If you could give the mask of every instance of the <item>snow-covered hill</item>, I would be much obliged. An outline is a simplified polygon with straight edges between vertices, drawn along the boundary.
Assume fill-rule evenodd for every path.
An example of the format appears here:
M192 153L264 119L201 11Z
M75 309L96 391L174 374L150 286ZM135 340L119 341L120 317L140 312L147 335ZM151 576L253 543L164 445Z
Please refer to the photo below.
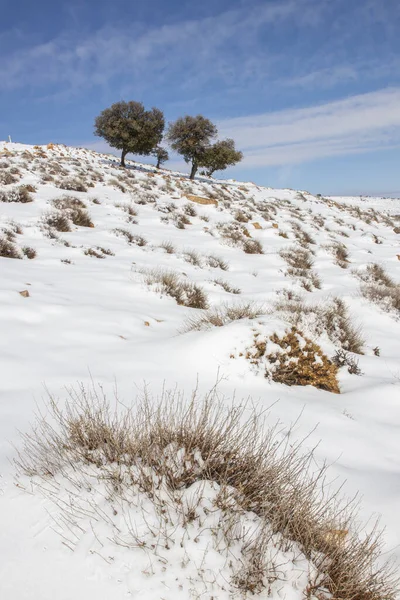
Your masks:
M285 430L296 420L293 436L306 438L306 448L320 441L315 456L331 463L330 476L347 480L346 493L362 493L362 515L380 514L386 528L386 549L400 555L400 321L400 200L376 198L325 198L302 192L264 188L254 184L198 178L194 183L179 173L131 162L122 171L113 156L57 145L36 147L0 142L0 578L1 596L10 600L45 599L167 598L186 597L172 578L144 576L145 564L137 565L135 555L120 552L113 566L94 553L85 538L73 554L53 531L48 505L39 495L27 495L14 485L12 460L19 443L17 430L27 430L47 387L53 395L63 397L66 384L97 382L111 395L115 387L126 405L133 402L145 384L154 397L174 386L189 395L194 388L206 393L218 381L218 390L228 398L251 398L259 409L270 407L269 420L280 420ZM338 372L340 395L311 386L288 385L278 382L264 346L277 350L271 335L283 336L293 325L319 346L327 357L345 358ZM301 598L289 575L283 597ZM237 319L240 311L251 318Z

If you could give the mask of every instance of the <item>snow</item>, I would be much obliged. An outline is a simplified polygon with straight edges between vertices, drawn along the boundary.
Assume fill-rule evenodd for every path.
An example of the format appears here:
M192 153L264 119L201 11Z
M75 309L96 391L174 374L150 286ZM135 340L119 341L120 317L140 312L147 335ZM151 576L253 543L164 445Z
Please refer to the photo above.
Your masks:
M27 492L15 486L13 459L20 444L18 431L27 431L47 389L60 398L65 397L64 387L79 382L99 382L110 395L115 389L126 404L133 403L144 385L157 397L164 387L180 389L189 396L196 386L204 393L216 383L226 398L251 398L259 409L268 407L271 421L280 420L287 429L298 419L293 433L300 439L310 433L305 446L318 444L317 459L331 463L331 478L346 479L346 492L362 494L362 516L379 515L385 528L386 550L400 557L400 328L399 316L370 302L360 294L360 282L353 272L372 262L381 263L395 282L400 283L400 235L382 218L367 223L356 215L353 206L395 217L400 214L400 199L373 198L318 198L304 191L266 189L251 183L202 179L190 183L183 175L128 161L128 171L133 173L135 188L123 192L108 182L122 173L113 157L81 149L58 146L41 148L0 142L0 161L19 167L22 177L15 185L30 184L37 187L33 203L0 203L0 229L17 222L24 232L15 236L18 247L30 246L38 252L35 259L14 260L0 257L0 507L0 577L2 596L11 600L50 599L191 598L190 584L200 597L212 598L211 589L196 579L206 546L205 577L214 572L216 598L230 598L221 581L229 575L225 558L214 549L209 522L199 544L189 543L185 550L191 559L183 575L181 547L162 553L167 569L157 562L152 571L143 552L107 542L100 557L95 534L86 534L72 553L53 529L57 508L40 494ZM307 303L323 303L335 296L345 299L354 322L360 325L366 340L364 356L357 356L363 376L350 375L344 368L340 372L340 396L311 387L289 387L267 380L244 356L257 331L267 336L290 325L271 309L283 288L301 294ZM199 311L182 306L146 285L142 271L157 268L171 269L205 288L211 306L254 301L270 309L258 319L237 321L220 328L180 333L186 319ZM315 270L322 280L321 288L307 293L297 279L287 275L287 265L278 252L295 244L292 222L297 214L302 227L315 239ZM51 209L51 201L64 195L78 197L86 203L94 228L75 227L55 240L45 236L41 217ZM104 177L85 193L57 189L54 181L43 182L39 168L50 160L61 161L74 177L77 170L92 168ZM217 228L218 223L231 222L236 211L244 208L254 215L246 225L252 237L262 242L264 254L245 254L241 248L226 244ZM162 222L163 206L173 202L179 215L188 202L185 192L203 197L224 187L232 207L193 204L198 214L181 230L171 220ZM304 556L296 567L287 567L280 586L273 584L272 597L301 599L307 565ZM195 250L202 258L213 253L229 263L229 271L190 264L183 259L186 250ZM349 268L341 269L325 246L333 241L344 243L349 251ZM120 227L147 239L146 246L135 246L113 232ZM252 197L258 205L275 205L278 211L268 220L250 204ZM131 224L118 204L131 204L138 210L137 224ZM113 251L102 260L85 254L83 250L96 247ZM242 294L230 294L212 281L219 278L240 289ZM205 502L211 502L216 491L211 482L203 482ZM317 340L330 357L335 345L324 335ZM169 255L159 244L170 240L177 251ZM99 533L104 540L112 538L113 523ZM65 481L60 481L60 499L69 494ZM140 530L142 514L139 510L134 521ZM136 204L134 200L148 195L147 204ZM293 556L281 558L285 565L293 564ZM248 514L246 523L254 523L254 515ZM184 531L174 529L177 540ZM14 187L0 184L0 191ZM34 159L22 156L29 151ZM28 289L29 297L19 295Z

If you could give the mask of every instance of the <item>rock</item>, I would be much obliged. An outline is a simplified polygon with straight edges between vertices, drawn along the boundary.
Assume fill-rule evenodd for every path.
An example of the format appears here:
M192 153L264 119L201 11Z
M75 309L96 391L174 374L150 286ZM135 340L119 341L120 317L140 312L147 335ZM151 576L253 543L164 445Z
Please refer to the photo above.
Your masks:
M25 298L30 297L29 291L27 290L23 290L19 292L20 295Z
M186 194L184 197L185 197L191 201L199 204L206 205L213 205L218 206L218 201L214 199L201 197L199 196Z

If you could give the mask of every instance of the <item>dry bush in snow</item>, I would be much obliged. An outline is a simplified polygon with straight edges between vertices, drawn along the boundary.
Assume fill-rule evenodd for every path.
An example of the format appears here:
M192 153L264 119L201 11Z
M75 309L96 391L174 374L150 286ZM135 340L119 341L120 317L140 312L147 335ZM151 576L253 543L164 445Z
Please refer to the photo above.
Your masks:
M128 243L134 245L136 245L140 247L147 245L147 241L143 236L136 234L132 234L129 230L121 228L115 228L113 231L117 236L125 238Z
M319 278L312 268L314 263L312 254L305 248L294 246L280 252L280 256L285 260L289 267L287 271L288 275L299 279L302 287L308 291L313 291L313 289L321 289L321 283Z
M384 268L378 264L374 263L367 266L365 270L361 270L355 271L355 275L363 282L361 285L361 292L364 297L377 304L382 308L390 312L394 312L398 316L400 316L400 284L396 283L386 272Z
M81 192L87 192L88 188L86 182L80 178L76 178L70 177L72 178L67 178L56 181L56 186L61 189L65 190Z
M194 266L202 267L202 258L197 251L190 249L189 250L185 250L183 253L183 257L185 261Z
M149 269L142 271L146 284L150 287L155 287L156 291L164 295L170 296L176 300L177 304L198 309L208 309L208 300L205 291L198 285L192 282L175 272L162 269Z
M138 212L136 208L131 204L126 203L124 204L118 203L114 205L118 208L121 208L127 215L127 221L130 223L134 224L138 224L138 222L136 218L138 216Z
M330 248L335 259L335 263L339 266L344 269L348 267L349 261L349 254L347 249L345 245L341 243L334 243Z
M159 246L165 250L167 254L174 254L176 251L175 247L171 241L163 241Z
M229 269L229 264L223 259L222 258L215 255L208 255L205 259L207 263L208 266L212 268L219 268L224 271L228 271Z
M62 210L74 210L79 208L84 209L86 208L86 204L81 199L71 196L65 196L52 200L52 205L56 208Z
M294 327L280 338L276 333L271 336L270 341L278 347L264 356L270 365L265 373L275 381L287 385L311 385L320 389L336 393L340 393L337 377L338 368L322 351L320 347L309 339L300 331ZM267 342L265 350L269 348Z
M359 354L363 354L363 347L365 343L360 327L356 325L353 321L346 304L343 300L337 297L332 298L320 304L309 304L303 301L300 297L290 295L286 299L278 301L275 305L275 309L283 314L284 319L296 327L305 330L310 331L313 336L321 336L325 334L329 337L333 344L338 345L343 349L347 351Z
M21 259L22 257L21 253L17 245L5 237L0 237L0 257L6 258Z
M71 232L71 224L70 220L67 215L59 211L51 211L43 216L43 222L45 226L50 228L59 232Z
M235 294L239 294L241 293L241 289L233 286L228 282L220 278L215 279L211 281L219 286L225 291L229 293Z
M21 186L4 191L0 189L0 202L11 203L11 202L20 203L29 203L33 201L33 198L26 186Z
M0 173L0 185L10 185L18 182L19 178L19 177L13 174L9 171L1 170Z
M245 319L254 319L265 313L265 309L261 306L253 302L236 304L224 304L210 309L200 314L189 317L186 321L182 331L184 333L196 330L208 329L214 327L221 327L235 321Z
M106 258L106 256L114 256L114 253L109 249L108 249L98 246L94 247L93 247L85 249L84 252L85 255L102 259Z
M163 565L169 563L170 549L181 558L186 568L193 558L184 551L192 537L199 542L206 530L210 536L201 542L215 559L208 567L213 574L212 595L227 586L233 596L246 598L250 594L278 592L286 582L287 575L284 565L291 561L291 571L305 565L307 576L294 582L294 588L303 587L304 596L348 600L395 600L399 583L391 564L381 557L382 536L377 528L362 529L356 520L356 503L343 498L326 483L326 466L317 468L313 450L303 453L301 442L292 441L292 432L284 435L277 426L268 428L264 417L246 405L236 405L218 397L215 389L202 400L195 395L187 401L176 393L164 393L161 401L154 403L146 396L131 409L119 402L111 405L100 391L82 389L72 393L62 409L52 397L49 402L49 413L39 417L31 432L23 435L23 444L16 463L20 474L19 487L29 476L28 490L43 493L55 503L59 513L58 523L64 543L73 550L90 531L101 545L105 530L109 541L132 552L133 564L137 565L142 550L146 557L161 557ZM186 574L182 568L180 582L184 584ZM209 559L205 552L203 562Z

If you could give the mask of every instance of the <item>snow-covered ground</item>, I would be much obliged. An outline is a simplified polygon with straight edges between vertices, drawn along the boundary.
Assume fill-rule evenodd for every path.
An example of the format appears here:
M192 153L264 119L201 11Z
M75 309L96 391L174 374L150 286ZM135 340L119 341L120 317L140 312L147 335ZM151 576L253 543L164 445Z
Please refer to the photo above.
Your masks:
M112 157L66 146L38 147L0 143L0 194L22 185L34 185L32 203L0 202L0 231L8 231L16 250L29 246L38 253L34 259L0 259L0 596L12 600L158 598L190 597L187 586L182 588L181 557L169 558L168 576L158 572L153 578L134 552L118 548L112 565L93 551L93 537L85 538L73 553L53 530L49 512L57 510L39 495L25 493L15 486L12 460L20 443L18 432L27 430L47 390L63 398L65 385L98 382L112 395L115 386L126 404L133 403L145 384L155 397L166 387L180 389L189 395L196 386L206 393L217 381L221 393L238 401L250 397L258 408L270 407L271 423L278 419L288 428L297 419L295 433L299 438L312 432L305 445L312 447L318 440L317 458L332 463L330 473L346 483L347 494L362 493L362 517L379 514L386 529L386 549L400 556L400 313L361 296L359 273L371 263L379 263L396 284L400 284L400 200L373 198L320 198L305 192L264 188L251 183L202 179L191 182L180 174L131 162L126 174ZM361 327L365 341L364 354L356 357L363 375L350 374L345 367L339 370L340 395L311 387L287 386L270 380L245 357L257 334L266 336L291 326L273 307L288 291L300 294L305 302L322 305L337 296L346 302L353 322ZM222 327L182 333L186 320L201 311L183 306L146 283L145 271L162 268L177 272L183 280L197 283L206 293L210 307L255 301L265 313L253 320L239 320ZM72 226L72 231L50 237L43 221L53 208L52 201L67 195L85 202L93 227ZM314 257L313 270L320 280L319 288L291 275L280 252L298 243L304 232L312 238L305 244ZM263 254L244 253L242 240L235 244L222 235L231 222L247 230L241 238L260 241ZM319 343L329 357L338 347L325 333L315 334L311 317L302 329ZM59 182L74 177L90 184L86 192L59 189ZM334 262L332 244L344 244L349 252L347 269ZM289 583L281 598L302 597ZM218 256L229 267L224 271L209 256ZM215 203L201 204L187 197L211 198ZM6 171L15 177L14 183L1 183ZM167 253L164 242L172 242L173 252ZM138 215L128 214L126 205L134 208ZM99 257L86 254L93 249Z

